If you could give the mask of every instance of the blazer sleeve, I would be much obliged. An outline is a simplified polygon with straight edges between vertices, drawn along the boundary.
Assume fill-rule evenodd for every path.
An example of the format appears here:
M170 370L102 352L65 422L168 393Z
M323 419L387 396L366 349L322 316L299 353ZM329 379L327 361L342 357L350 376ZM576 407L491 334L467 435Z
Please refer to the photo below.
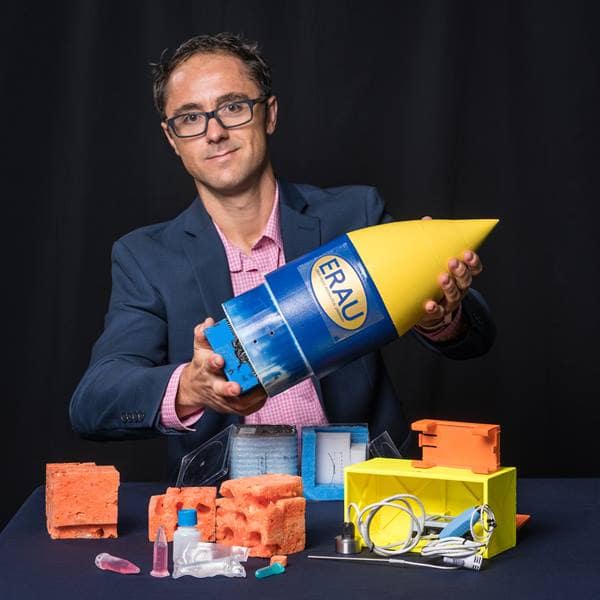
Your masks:
M124 240L114 243L112 254L112 289L104 330L93 348L90 363L71 400L70 417L73 428L85 437L93 439L124 439L149 437L161 433L177 433L173 430L165 430L160 424L160 407L169 379L178 364L166 364L167 352L167 324L165 308L159 292L150 284Z
M425 346L431 350L452 359L459 360L473 358L485 354L492 346L496 336L496 329L489 308L482 295L474 289L470 289L462 302L462 314L467 323L466 330L458 340L447 342L434 342L419 333L415 329L411 329L411 333ZM378 224L392 222L393 218L386 210L384 201L375 188L370 188L371 194L367 203L367 221L371 224Z

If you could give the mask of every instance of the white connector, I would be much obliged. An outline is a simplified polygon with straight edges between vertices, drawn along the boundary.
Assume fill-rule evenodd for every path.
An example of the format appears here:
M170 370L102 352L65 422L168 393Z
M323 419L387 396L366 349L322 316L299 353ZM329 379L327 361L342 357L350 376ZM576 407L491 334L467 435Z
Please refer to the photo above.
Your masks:
M442 561L446 564L455 566L479 571L481 568L483 563L483 559L480 554L476 554L465 558L460 558L444 556Z

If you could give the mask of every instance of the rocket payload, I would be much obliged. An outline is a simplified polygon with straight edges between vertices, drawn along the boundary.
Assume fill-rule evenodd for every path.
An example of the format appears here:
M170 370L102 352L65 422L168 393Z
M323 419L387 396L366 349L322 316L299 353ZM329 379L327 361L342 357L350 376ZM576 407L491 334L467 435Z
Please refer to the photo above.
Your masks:
M224 373L228 379L239 383L243 394L260 384L271 397L310 377L321 378L351 361L380 347L405 333L422 318L426 300L442 298L437 276L446 271L449 258L462 256L465 250L476 250L499 221L495 219L474 220L427 220L394 222L360 229L338 237L301 257L266 275L263 284L223 303L226 318L205 330L206 337L214 351L225 357Z

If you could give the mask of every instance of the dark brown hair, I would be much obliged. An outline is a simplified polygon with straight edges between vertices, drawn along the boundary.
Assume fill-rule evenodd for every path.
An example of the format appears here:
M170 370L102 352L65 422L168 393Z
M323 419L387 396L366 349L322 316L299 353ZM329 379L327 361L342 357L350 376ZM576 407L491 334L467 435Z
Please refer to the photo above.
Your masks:
M271 68L260 53L257 42L246 40L241 35L225 32L212 35L200 35L189 39L180 45L170 57L165 57L167 49L162 54L159 62L151 64L153 79L153 92L155 106L162 119L166 119L165 110L166 100L165 96L167 84L170 76L177 67L195 54L227 53L239 58L248 69L251 79L255 81L261 90L261 96L269 97L271 93Z

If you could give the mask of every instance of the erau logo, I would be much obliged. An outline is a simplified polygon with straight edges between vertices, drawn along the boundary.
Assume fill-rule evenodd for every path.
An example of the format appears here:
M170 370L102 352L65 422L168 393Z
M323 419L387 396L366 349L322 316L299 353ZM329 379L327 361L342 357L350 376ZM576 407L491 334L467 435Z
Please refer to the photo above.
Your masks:
M325 312L336 324L345 329L356 330L364 324L367 314L367 299L363 285L355 269L342 257L334 255L327 255L319 258L314 264L311 270L311 284L318 302Z

